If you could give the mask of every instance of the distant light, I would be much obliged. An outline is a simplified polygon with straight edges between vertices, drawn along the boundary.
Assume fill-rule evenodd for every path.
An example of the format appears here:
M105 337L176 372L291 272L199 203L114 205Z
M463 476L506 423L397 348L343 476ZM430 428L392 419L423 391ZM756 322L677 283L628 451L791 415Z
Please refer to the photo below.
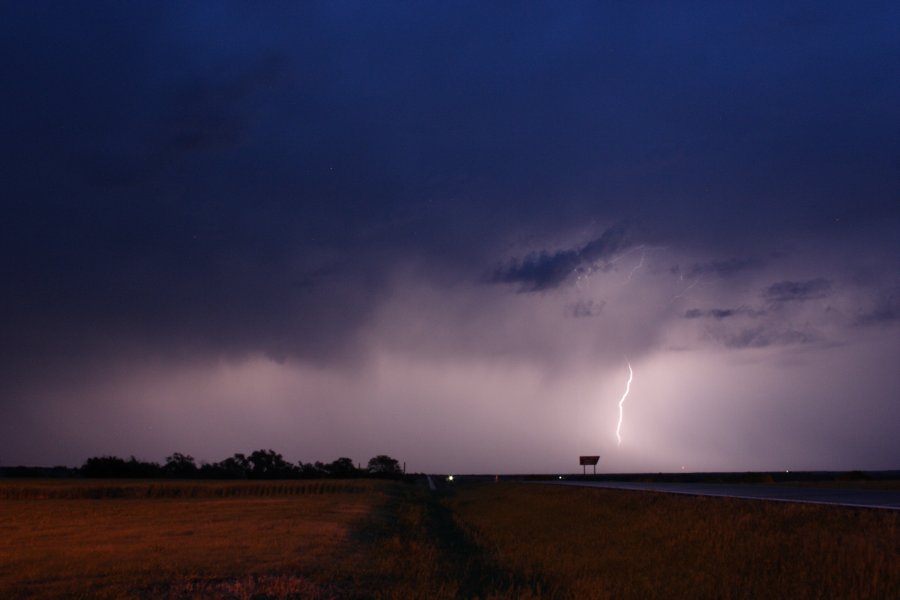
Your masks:
M561 480L564 478L561 476L559 476L558 479Z
M785 470L785 473L789 473L790 471L789 470Z
M454 476L453 475L449 475L447 480L452 482L454 480Z

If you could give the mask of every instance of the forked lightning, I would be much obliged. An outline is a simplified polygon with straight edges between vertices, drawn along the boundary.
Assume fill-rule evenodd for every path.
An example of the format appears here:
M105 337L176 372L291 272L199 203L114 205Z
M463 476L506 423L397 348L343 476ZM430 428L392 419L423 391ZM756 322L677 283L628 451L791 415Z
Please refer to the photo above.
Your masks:
M633 379L633 371L629 361L626 358L626 362L629 371L629 375L625 391L619 402L619 417L616 429L616 436L618 441L618 445L621 445L621 437L620 433L623 417L623 405L630 391L630 386Z

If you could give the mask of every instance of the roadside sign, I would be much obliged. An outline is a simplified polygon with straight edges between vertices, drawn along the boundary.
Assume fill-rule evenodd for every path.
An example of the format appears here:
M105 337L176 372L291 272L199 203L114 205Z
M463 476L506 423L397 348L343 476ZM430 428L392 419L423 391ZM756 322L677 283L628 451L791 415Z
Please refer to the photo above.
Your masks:
M583 467L583 474L586 474L586 466L590 464L593 468L593 473L596 474L596 466L599 460L600 456L580 456L580 463Z

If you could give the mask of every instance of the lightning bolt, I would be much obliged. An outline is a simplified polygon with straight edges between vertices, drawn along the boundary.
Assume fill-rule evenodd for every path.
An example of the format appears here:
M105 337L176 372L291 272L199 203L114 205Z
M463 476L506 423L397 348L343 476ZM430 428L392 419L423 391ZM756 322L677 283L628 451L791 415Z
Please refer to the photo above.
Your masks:
M625 281L625 283L630 282L635 272L644 266L645 252L642 248L641 252L641 256L639 261L637 265L633 267Z
M693 288L701 282L701 278L697 278L699 279L694 280L691 284L684 288L680 293L676 295L671 298L669 304L673 303L677 299L685 296L687 292Z
M623 417L623 405L629 393L631 384L633 379L633 371L629 361L626 359L626 364L628 365L629 375L625 391L620 400L618 405L619 407L619 417L616 429L616 436L618 441L618 445L621 445L621 437L620 433Z

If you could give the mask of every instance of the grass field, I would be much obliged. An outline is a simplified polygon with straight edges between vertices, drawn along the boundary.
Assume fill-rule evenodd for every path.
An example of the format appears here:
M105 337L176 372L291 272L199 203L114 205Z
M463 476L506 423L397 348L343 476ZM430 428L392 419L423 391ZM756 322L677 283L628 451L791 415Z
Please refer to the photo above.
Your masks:
M534 485L480 486L460 487L447 502L475 545L486 549L499 567L517 575L519 581L532 585L515 593L565 598L900 598L900 516L897 512L717 498L702 498L663 494Z
M383 598L387 599L514 598L900 598L900 516L897 512L507 483L461 484L431 494L424 485L368 481L326 482L0 482L0 598Z
M387 486L371 482L339 484L314 484L298 482L207 483L203 482L36 482L24 485L3 483L0 495L0 597L68 598L181 597L250 597L250 591L266 592L273 596L330 597L334 594L322 573L329 570L357 525L370 519L387 498Z

